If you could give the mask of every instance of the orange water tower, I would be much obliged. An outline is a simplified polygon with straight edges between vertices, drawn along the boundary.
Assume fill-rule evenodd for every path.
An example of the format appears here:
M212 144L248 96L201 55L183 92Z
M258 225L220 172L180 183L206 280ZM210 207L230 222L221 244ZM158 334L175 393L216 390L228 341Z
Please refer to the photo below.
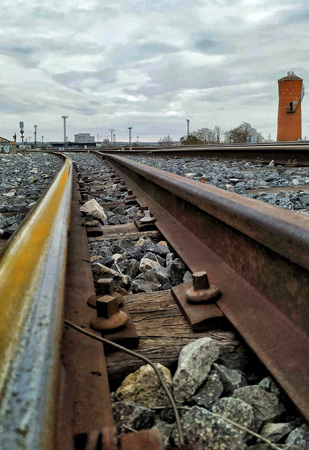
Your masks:
M301 123L301 104L304 94L304 89L303 80L297 76L292 71L288 71L287 76L278 80L279 99L278 116L278 124L277 141L294 141L301 140L302 136Z

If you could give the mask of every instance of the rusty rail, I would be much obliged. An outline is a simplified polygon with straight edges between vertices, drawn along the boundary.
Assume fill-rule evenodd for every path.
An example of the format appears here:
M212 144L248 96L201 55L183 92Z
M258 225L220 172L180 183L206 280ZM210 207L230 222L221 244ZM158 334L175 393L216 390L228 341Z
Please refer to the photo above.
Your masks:
M127 182L134 190L141 202L149 205L157 220L157 226L192 271L207 270L211 282L220 288L222 296L217 304L278 381L305 417L309 419L308 383L309 365L309 316L308 312L309 282L309 218L254 200L150 167L122 157L104 154L105 159Z
M105 154L118 155L145 155L167 157L196 157L219 158L254 161L258 158L263 158L265 163L273 160L278 164L285 164L290 160L303 165L309 165L309 144L305 143L269 143L267 144L226 144L186 146L161 148L142 148L144 149L135 148L132 150L102 150Z

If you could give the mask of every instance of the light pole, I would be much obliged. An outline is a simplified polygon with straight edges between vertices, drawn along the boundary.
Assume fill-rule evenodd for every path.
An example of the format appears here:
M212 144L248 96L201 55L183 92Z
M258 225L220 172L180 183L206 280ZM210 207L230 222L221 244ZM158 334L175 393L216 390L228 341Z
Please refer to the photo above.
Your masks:
M37 146L37 125L34 125L34 130L35 128L34 135L34 148L38 147Z
M187 138L189 135L189 124L190 120L188 119L186 119L187 123Z
M111 134L111 138L110 143L111 141L111 148L113 145L113 133L115 130L114 129L110 129Z
M19 124L20 128L20 132L22 141L22 147L24 147L24 122L20 122Z
M64 122L64 150L67 146L66 137L66 119L69 117L67 116L62 116L62 118Z
M129 146L131 149L131 133L132 127L128 127L129 133Z

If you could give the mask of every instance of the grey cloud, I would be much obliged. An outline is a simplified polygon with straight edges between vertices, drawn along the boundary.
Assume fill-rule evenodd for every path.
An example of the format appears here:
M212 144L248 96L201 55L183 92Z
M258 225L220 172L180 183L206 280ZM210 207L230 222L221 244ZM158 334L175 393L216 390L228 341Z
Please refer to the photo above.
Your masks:
M17 101L4 95L0 95L0 99L1 109L2 112L8 114L15 115L23 113L28 113L29 111L30 110L34 112L38 112L43 110L45 109L45 105L40 105L40 104L36 102L26 101L28 102L21 101Z
M90 116L92 116L96 114L96 110L91 108L83 107L77 107L70 105L68 105L67 108L68 110L72 110L77 112L83 115Z
M38 49L30 46L14 45L3 45L0 49L0 54L12 57L14 59L20 64L26 68L33 68L39 66L39 60L37 56Z
M146 60L160 55L180 52L181 50L178 46L167 44L163 42L151 41L144 42L132 43L127 45L123 45L117 49L116 49L114 58L118 63L122 64L135 61Z
M102 69L104 70L92 71L71 71L59 74L52 75L52 77L56 82L60 84L76 91L82 91L82 84L85 80L90 79L94 79L98 81L98 85L104 85L116 82L117 78L116 77L117 72L113 69Z

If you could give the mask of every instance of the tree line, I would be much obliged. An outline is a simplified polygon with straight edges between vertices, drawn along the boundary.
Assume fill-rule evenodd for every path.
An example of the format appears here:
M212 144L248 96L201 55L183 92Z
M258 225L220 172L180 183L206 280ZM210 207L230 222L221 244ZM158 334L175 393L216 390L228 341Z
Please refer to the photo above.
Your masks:
M226 143L241 143L254 142L256 143L265 142L266 140L256 129L252 127L250 123L242 122L241 124L234 128L224 133L220 126L216 126L212 129L208 128L202 128L192 132L188 136L184 136L180 138L181 144L184 145L209 144L213 144L225 142ZM268 141L271 140L269 135Z

